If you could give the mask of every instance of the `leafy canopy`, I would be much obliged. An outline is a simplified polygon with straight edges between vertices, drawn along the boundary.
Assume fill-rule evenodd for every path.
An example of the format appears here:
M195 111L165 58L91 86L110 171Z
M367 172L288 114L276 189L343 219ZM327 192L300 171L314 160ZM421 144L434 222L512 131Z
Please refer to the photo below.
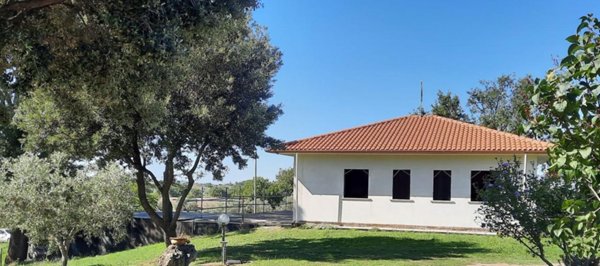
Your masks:
M453 94L449 91L446 93L438 90L436 102L431 106L431 112L432 114L449 118L462 121L469 121L468 115L464 111L460 103L460 100L458 96Z
M135 173L140 203L156 224L170 236L175 235L175 224L187 196L200 172L212 173L214 178L221 179L227 169L221 161L228 156L240 167L245 166L247 157L256 157L256 148L277 145L278 141L264 134L267 128L281 113L280 106L269 103L273 78L281 65L281 52L271 45L264 29L254 23L250 16L259 3L250 0L206 1L170 0L144 1L93 1L49 1L52 5L16 12L10 2L0 6L0 17L10 13L11 18L0 20L0 59L0 69L13 69L9 75L5 75L2 86L25 92L26 96L18 106L14 120L19 129L26 133L24 138L26 150L46 153L61 151L76 159L95 159L103 163L117 160L128 165ZM153 184L161 194L163 215L159 217L147 198L146 182ZM181 193L181 203L174 207L168 199L171 186L181 176L188 184ZM161 164L165 166L162 179L147 169L148 164ZM29 0L30 5L41 0Z
M564 199L571 197L576 193L568 182L554 177L544 177L529 173L524 173L519 162L516 158L510 161L501 161L488 180L485 180L484 188L480 191L484 202L478 210L479 220L484 228L496 233L502 237L509 237L513 238L526 247L531 254L538 257L548 265L553 265L546 255L546 248L551 245L548 232L548 226L552 224L554 218L562 214L561 206Z
M73 169L66 156L59 153L53 154L48 158L42 159L31 153L26 153L18 158L3 160L0 172L3 181L0 186L0 223L1 227L17 228L25 232L31 242L35 244L48 244L52 247L58 247L64 258L68 258L68 246L77 234L82 233L87 237L98 236L103 236L106 230L111 230L116 238L124 236L125 226L131 219L133 211L133 195L129 187L131 175L115 164L111 164L101 170L96 164L90 163L78 169Z
M536 80L535 86L530 88L533 118L528 128L539 136L549 138L555 144L550 150L551 171L557 176L572 184L574 190L580 192L571 197L565 198L562 204L563 214L555 219L550 227L553 239L567 247L569 251L564 254L565 263L569 265L583 265L588 262L596 266L600 261L600 196L600 131L600 83L598 79L600 72L600 21L591 15L581 17L581 23L577 29L577 33L567 38L569 43L568 54L560 63L558 68L549 70L543 80Z
M525 88L533 83L529 76L518 79L510 75L503 75L494 80L484 80L480 81L481 87L477 87L472 89L468 92L469 96L467 103L475 123L486 127L512 133L518 133L521 126L526 121L519 110L526 106L528 102L527 94L525 92Z

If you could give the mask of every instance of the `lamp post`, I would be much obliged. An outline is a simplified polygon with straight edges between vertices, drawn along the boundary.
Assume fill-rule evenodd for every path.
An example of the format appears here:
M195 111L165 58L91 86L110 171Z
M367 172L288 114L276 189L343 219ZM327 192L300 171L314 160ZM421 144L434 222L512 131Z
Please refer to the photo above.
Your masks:
M256 189L257 171L257 158L254 158L255 166L254 165L255 171L253 181L253 213L256 214L256 208L257 200L256 193Z
M222 249L222 261L223 265L227 265L226 253L226 249L227 241L225 241L225 230L226 224L227 226L230 221L230 217L226 214L222 214L218 217L217 221L220 226L221 226L222 232L222 237L221 241Z

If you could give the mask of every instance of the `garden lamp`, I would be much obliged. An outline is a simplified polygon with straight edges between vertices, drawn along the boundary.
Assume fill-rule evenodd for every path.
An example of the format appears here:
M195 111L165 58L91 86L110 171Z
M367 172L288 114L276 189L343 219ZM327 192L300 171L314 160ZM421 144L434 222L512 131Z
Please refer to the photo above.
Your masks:
M221 240L222 248L222 259L223 265L227 265L226 254L226 246L227 242L225 240L225 227L229 224L230 220L230 217L226 214L222 214L218 217L217 222L220 226L222 231L222 242Z

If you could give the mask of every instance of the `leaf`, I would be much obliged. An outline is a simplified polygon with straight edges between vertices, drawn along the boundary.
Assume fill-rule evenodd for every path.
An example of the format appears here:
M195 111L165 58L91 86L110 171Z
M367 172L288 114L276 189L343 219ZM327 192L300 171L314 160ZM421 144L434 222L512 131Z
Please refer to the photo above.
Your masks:
M572 55L569 55L563 59L560 64L560 65L564 67L568 67L570 65L574 62L578 60L577 59L576 57Z
M571 44L568 49L568 54L573 54L577 51L581 49L581 47L577 44Z
M578 43L579 39L579 36L577 35L572 35L568 37L567 36L566 40L571 43L575 44Z
M560 237L561 233L562 235L563 230L564 229L560 228L553 231L553 232L556 237Z
M556 110L556 111L560 112L564 112L567 106L567 101L563 100L561 100L554 103L553 106Z
M565 83L559 83L558 85L558 89L555 94L558 98L559 97L566 95L568 93L571 86L571 84Z
M579 152L582 157L582 158L587 159L590 155L592 151L592 148L590 147L586 147L588 148L580 149Z
M533 95L531 99L534 104L539 104L540 95L541 94L537 93ZM600 91L599 92L600 94Z
M556 161L556 165L559 167L561 167L565 165L567 159L565 155L561 155Z
M580 32L583 28L588 27L589 24L587 22L583 22L578 26L577 31L578 32Z
M569 162L569 166L574 169L577 168L578 164L578 162L574 160Z

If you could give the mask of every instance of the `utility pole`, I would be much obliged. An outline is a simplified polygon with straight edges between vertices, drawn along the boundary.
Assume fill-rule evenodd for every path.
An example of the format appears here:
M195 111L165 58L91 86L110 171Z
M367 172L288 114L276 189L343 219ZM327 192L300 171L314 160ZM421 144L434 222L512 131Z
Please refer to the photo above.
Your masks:
M253 213L256 213L256 207L257 203L256 190L257 172L257 158L255 158L255 172L253 182Z

